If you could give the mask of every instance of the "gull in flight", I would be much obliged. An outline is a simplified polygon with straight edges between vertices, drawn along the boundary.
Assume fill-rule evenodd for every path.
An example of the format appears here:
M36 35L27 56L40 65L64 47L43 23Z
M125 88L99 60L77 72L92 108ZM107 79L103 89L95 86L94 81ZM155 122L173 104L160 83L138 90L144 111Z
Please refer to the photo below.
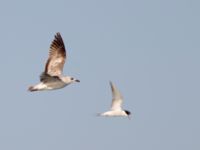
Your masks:
M51 90L58 89L62 88L72 83L76 82L80 82L79 80L69 76L63 76L62 74L65 61L66 57L66 53L64 43L60 33L57 33L55 36L54 40L52 42L50 47L48 60L47 60L44 72L40 75L40 83L37 84L33 86L30 86L28 90L32 92L35 91Z
M131 112L127 110L123 110L122 107L123 98L119 91L114 85L111 81L110 84L112 92L112 101L111 108L110 110L103 113L100 113L99 116L105 116L109 117L116 116L124 116L129 118L131 114Z

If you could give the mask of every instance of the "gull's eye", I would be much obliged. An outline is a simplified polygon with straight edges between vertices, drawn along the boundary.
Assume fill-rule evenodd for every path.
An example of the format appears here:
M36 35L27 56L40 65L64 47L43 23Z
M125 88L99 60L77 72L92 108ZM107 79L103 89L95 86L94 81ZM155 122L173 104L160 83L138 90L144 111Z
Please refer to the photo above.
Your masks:
M72 77L69 79L74 80L74 78Z

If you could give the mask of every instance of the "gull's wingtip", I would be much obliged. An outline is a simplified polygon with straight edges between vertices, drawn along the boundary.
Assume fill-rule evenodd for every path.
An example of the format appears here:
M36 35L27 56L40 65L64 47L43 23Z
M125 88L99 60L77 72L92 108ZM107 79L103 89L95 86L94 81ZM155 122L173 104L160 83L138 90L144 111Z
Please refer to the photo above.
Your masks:
M56 35L60 35L60 32L56 32Z
M113 83L110 79L109 83L111 87L113 87Z

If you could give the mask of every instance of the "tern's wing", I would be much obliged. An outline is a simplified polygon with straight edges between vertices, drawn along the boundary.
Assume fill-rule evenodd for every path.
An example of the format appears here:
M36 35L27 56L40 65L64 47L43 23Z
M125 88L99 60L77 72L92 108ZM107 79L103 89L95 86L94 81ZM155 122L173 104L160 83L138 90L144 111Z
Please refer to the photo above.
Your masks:
M60 76L62 73L66 57L66 53L64 43L60 34L61 33L57 33L55 36L55 37L51 44L49 53L49 57L46 63L45 69L45 73L50 75L51 76Z
M112 82L110 82L110 84L112 92L112 101L111 110L122 110L121 105L122 107L123 98L118 89L114 86Z

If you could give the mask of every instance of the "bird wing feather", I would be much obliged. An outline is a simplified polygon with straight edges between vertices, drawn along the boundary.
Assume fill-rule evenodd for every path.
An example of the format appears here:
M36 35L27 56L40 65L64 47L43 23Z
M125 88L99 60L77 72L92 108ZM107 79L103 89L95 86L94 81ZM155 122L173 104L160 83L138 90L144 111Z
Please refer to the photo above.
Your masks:
M55 36L55 37L51 44L49 52L49 56L47 61L46 63L45 70L44 72L49 75L52 76L60 76L62 73L66 57L66 52L65 48L64 43L60 34L61 33L57 33Z
M118 89L116 88L112 82L110 82L111 89L112 93L112 99L111 110L122 110L123 97L122 96Z

